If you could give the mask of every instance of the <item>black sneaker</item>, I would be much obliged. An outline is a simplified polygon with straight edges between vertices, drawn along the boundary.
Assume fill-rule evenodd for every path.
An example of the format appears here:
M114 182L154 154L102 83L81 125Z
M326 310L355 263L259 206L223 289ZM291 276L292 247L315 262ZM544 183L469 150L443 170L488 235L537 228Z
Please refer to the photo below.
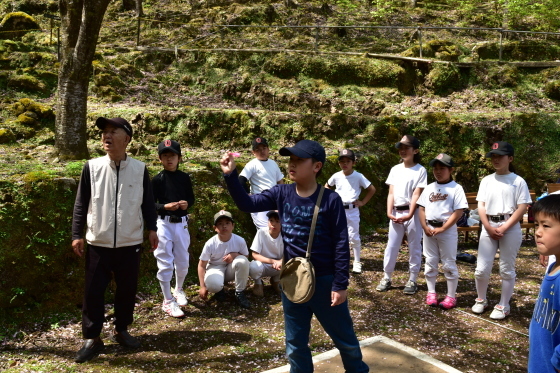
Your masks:
M247 298L244 292L237 292L235 293L237 301L241 307L248 309L251 308L251 304Z
M140 341L136 338L132 336L126 330L113 334L113 335L112 339L116 342L122 346L129 348L135 349L140 347L141 345Z
M104 349L104 345L103 341L99 338L93 339L86 339L83 344L81 349L77 353L75 360L78 363L82 363L90 360L98 354Z
M226 294L225 289L221 288L223 289L216 293L215 293L213 298L215 298L218 302L222 302L226 300Z

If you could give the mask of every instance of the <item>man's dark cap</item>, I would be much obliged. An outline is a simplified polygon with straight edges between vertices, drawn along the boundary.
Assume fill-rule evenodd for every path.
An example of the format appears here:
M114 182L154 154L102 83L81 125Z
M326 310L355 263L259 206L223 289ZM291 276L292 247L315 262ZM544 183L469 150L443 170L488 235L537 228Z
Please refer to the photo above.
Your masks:
M271 210L267 212L266 216L270 219L271 217L275 217L276 219L280 220L278 211L275 210Z
M219 212L214 215L214 225L216 225L216 224L219 219L224 217L229 219L230 221L234 222L234 220L231 213L227 211L223 210L220 210Z
M180 156L181 156L181 149L180 145L177 141L168 139L163 141L158 145L158 154L160 155L165 152L172 152Z
M438 162L448 167L454 167L455 165L453 160L449 155L442 153L439 154L433 159L429 162L429 166L432 167Z
M256 137L252 142L252 149L254 150L259 146L257 145L261 145L261 144L268 147L268 143L266 139L261 137Z
M492 154L514 156L514 149L512 145L507 142L503 141L499 141L492 144L492 150L486 154L486 157L490 158Z
M401 145L405 145L410 146L414 149L418 149L420 145L420 141L418 139L411 135L404 135L402 139L394 145L398 149Z
M326 156L324 148L318 142L311 140L301 140L292 147L284 147L279 150L279 154L283 156L287 156L294 155L301 158L313 158L320 162L324 165L326 160Z
M129 122L124 119L119 117L110 119L102 117L99 117L96 121L96 125L99 129L104 130L107 125L110 124L114 126L114 127L121 128L132 138L133 134L133 130Z
M338 160L341 160L341 158L346 157L354 161L356 160L356 157L353 151L348 149L343 149L339 154Z

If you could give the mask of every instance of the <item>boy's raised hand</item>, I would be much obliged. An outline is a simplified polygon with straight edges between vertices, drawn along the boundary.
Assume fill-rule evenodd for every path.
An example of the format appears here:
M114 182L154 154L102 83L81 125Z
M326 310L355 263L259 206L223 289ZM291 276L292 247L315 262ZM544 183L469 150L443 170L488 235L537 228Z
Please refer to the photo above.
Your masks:
M231 152L225 152L220 161L220 165L222 169L223 173L228 175L232 173L236 166L234 158L234 154Z

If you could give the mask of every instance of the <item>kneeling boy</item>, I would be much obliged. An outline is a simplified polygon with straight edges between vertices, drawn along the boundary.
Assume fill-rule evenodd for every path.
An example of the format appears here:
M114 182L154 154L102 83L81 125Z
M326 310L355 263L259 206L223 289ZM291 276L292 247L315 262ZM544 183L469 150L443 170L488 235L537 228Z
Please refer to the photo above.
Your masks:
M278 294L280 292L279 283L279 279L282 262L284 246L280 232L281 226L278 211L272 210L266 213L268 220L268 227L259 229L252 243L251 248L253 259L250 263L249 275L255 282L253 289L253 294L263 297L263 288L262 277L271 277L271 285Z
M236 298L239 304L244 308L250 308L251 305L244 293L247 283L249 271L248 250L245 240L239 236L233 233L234 223L231 213L227 211L222 210L214 215L214 230L218 233L206 242L200 256L198 267L198 273L200 285L199 296L206 301L209 292L214 293L217 300L221 301L225 299L224 283L234 280L236 289Z

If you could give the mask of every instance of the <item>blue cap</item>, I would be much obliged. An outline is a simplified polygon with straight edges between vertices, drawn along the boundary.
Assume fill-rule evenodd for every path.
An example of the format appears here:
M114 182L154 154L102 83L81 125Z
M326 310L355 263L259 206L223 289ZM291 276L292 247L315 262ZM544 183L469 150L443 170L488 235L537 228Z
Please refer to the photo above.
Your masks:
M287 156L294 155L301 158L313 158L325 164L326 159L326 155L325 150L318 142L311 140L301 140L292 147L284 147L279 150L279 154L283 156Z

